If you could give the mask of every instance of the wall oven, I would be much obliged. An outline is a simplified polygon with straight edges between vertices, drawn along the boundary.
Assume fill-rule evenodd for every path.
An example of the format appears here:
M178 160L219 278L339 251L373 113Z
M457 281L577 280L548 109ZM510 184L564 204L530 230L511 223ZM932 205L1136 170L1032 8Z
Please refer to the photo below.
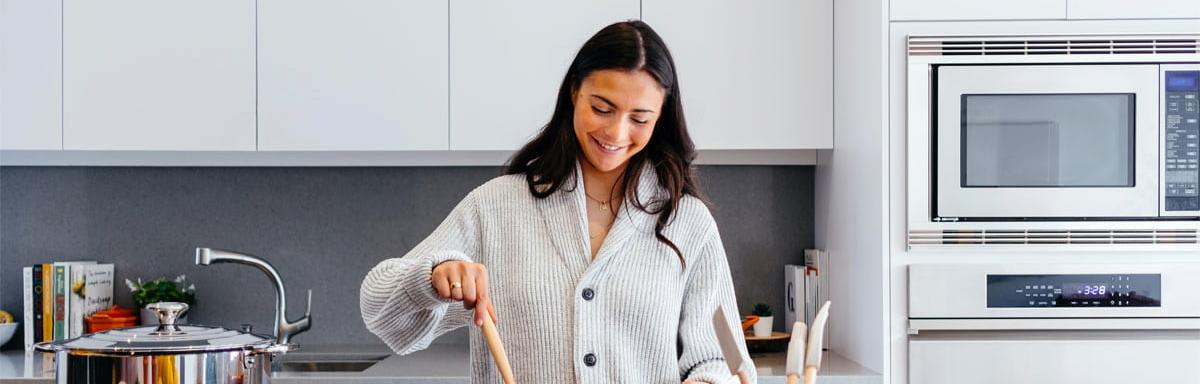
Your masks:
M1068 36L909 36L908 45L908 169L910 244L1011 243L1077 240L1194 243L1200 202L1200 35L1076 35Z
M1001 383L1047 384L1070 383L1108 384L1131 383L1200 383L1200 295L1193 285L1200 277L1200 264L1008 264L914 264L909 267L908 333L909 383L932 384L969 383L982 384Z

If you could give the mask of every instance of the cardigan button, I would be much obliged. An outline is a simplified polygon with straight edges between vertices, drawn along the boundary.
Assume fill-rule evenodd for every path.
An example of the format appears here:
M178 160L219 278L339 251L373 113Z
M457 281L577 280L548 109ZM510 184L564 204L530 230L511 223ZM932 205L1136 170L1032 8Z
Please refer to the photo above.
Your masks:
M582 296L585 300L589 301L593 299L595 295L594 291L590 288L585 288L582 292Z
M596 362L596 357L593 353L589 353L584 356L584 362L586 366L591 367L595 365L597 361Z

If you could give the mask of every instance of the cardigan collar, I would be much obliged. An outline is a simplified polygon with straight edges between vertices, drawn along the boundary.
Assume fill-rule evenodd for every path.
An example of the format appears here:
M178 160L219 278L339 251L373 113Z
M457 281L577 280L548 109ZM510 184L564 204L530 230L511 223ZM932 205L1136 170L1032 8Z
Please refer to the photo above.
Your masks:
M583 272L591 263L591 240L589 236L586 214L587 199L582 182L582 166L577 161L572 178L566 181L562 187L552 195L540 200L539 205L554 243L565 263L573 270ZM653 234L654 225L657 215L652 215L633 206L632 202L633 196L626 196L616 213L617 215L595 258L596 262L606 260L619 250L630 237L638 233ZM652 166L645 164L638 179L637 196L644 206L665 193L658 183L657 174Z

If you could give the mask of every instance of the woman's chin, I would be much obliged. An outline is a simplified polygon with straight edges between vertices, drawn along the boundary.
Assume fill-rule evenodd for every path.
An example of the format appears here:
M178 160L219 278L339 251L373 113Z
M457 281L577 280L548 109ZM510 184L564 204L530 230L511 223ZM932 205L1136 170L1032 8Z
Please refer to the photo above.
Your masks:
M615 156L600 155L598 156L589 156L587 160L592 167L597 171L601 173L607 173L620 170L626 163L627 159Z

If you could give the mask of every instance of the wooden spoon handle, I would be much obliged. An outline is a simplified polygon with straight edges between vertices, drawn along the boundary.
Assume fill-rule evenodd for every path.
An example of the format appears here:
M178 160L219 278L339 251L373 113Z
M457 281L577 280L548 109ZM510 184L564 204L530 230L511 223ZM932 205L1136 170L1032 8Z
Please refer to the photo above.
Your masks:
M489 315L485 314L483 318L482 332L489 350L501 375L502 379L505 384L516 384L509 362L498 332L496 326Z
M804 371L804 384L815 384L816 380L817 372L818 368L813 366L807 366Z
M787 377L787 384L800 384L801 378L799 375L795 374L788 374Z

